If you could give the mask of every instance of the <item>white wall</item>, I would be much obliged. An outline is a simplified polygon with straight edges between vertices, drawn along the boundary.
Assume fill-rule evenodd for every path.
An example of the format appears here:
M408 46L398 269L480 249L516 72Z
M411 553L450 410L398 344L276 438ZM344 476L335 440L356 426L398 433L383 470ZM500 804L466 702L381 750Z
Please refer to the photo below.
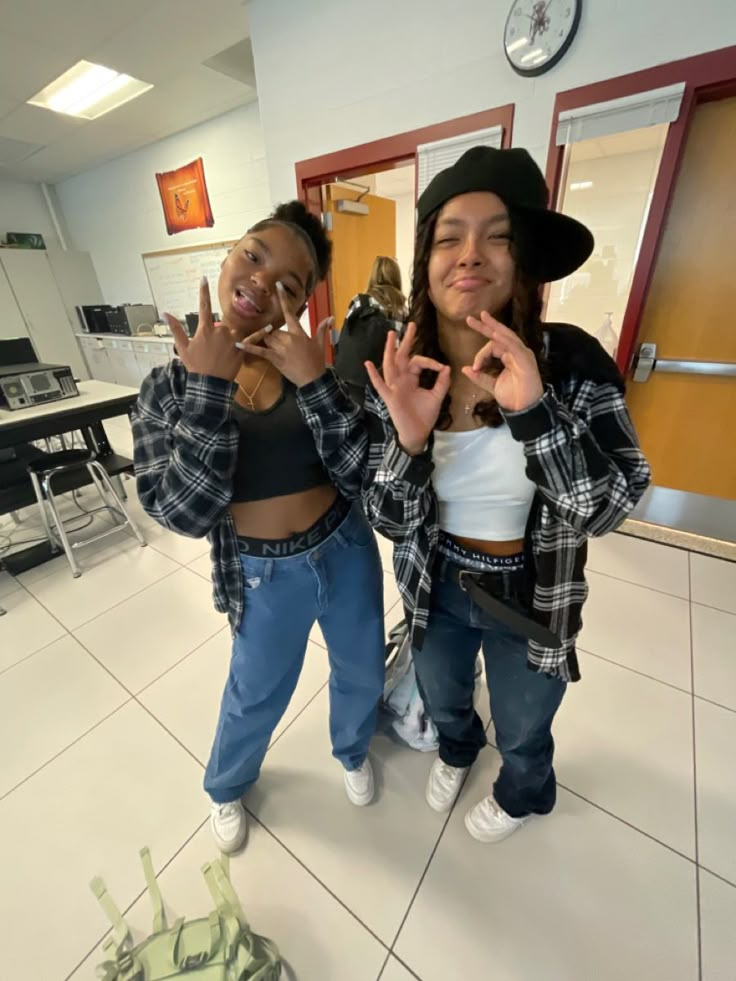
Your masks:
M0 238L4 240L7 232L29 232L42 234L47 247L58 247L59 242L39 184L0 180Z
M373 0L367 18L365 4L340 0L250 0L249 14L271 189L276 200L294 195L296 161L506 103L516 103L513 143L528 148L544 168L556 92L727 45L736 39L736 4L730 0L585 0L579 33L565 59L544 76L527 80L515 74L504 58L502 38L511 0L459 0L453 5L428 3L424 0Z
M70 246L91 253L105 300L112 303L152 301L141 253L240 237L250 225L268 213L271 203L258 105L253 103L55 185L71 239ZM154 173L175 169L202 155L215 226L168 235Z

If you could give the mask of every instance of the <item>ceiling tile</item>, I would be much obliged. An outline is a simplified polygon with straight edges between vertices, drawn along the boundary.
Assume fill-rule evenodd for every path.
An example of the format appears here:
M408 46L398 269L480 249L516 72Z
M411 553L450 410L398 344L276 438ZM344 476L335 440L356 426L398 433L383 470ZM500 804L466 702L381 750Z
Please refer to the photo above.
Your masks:
M6 165L11 164L15 164L27 158L40 149L41 145L21 141L0 136L0 163Z
M54 181L89 168L255 100L256 89L231 76L243 74L237 47L248 35L247 10L242 0L208 0L205 17L200 0L97 0L2 0L2 32L0 36L0 139L10 140L0 161L3 176L21 180ZM80 121L26 105L25 101L81 58L98 62L155 84L148 93L94 122ZM204 66L205 60L228 54L235 70L226 75ZM31 145L25 160L9 161L19 150L17 143Z
M76 131L86 125L86 121L67 116L39 107L23 104L0 120L0 136L33 142L46 146Z

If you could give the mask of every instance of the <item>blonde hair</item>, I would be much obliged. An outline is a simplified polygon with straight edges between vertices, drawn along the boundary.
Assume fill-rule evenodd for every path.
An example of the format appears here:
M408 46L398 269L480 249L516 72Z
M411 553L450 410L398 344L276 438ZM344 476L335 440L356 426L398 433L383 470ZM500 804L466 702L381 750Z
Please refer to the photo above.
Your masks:
M373 264L366 292L378 302L392 319L403 320L406 312L406 299L402 291L401 270L396 260L386 256L377 256Z

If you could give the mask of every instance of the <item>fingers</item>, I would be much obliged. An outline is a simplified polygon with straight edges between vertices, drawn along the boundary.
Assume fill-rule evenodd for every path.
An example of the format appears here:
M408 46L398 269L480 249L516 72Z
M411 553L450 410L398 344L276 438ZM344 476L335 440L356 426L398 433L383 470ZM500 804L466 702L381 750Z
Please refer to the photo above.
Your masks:
M384 347L383 364L383 378L388 386L392 386L395 380L397 371L396 361L397 353L394 332L390 330L387 334Z
M493 326L493 334L494 338L507 344L515 347L519 346L523 347L525 346L518 334L505 325L498 321L493 319L489 314L482 314L486 323L492 322Z
M442 365L439 371L432 390L439 398L444 399L449 390L451 382L451 370L449 365Z
M431 358L419 355L414 355L409 359L408 368L414 373L418 373L424 370L431 370L439 373L445 369L449 370L449 366Z
M258 358L263 359L275 364L280 357L280 352L276 350L261 345L253 344L246 340L235 345L245 353Z
M461 370L464 375L476 386L493 395L495 388L496 379L487 373L475 370L469 366L464 366Z
M199 298L199 315L198 330L201 328L213 328L213 322L211 300L209 285L207 277L203 276L200 283Z
M416 338L416 322L410 322L407 327L401 340L398 346L398 351L401 352L402 357L406 355L407 359L411 354Z
M498 347L496 341L490 341L480 349L473 360L472 367L474 371L482 371L488 368L492 359L499 356Z
M188 348L190 340L180 321L168 313L164 313L163 315L168 325L175 342L177 352L181 355Z
M365 361L365 366L369 379L377 393L385 402L388 395L390 398L390 389L373 363L369 361Z
M263 344L266 337L274 330L273 325L270 324L248 336L242 341L235 343L235 347L244 350L244 346L246 343L252 346L255 345Z
M277 294L287 328L290 333L304 333L298 319L290 307L289 298L283 285L279 280L276 284Z
M329 317L321 321L317 328L316 335L316 342L321 351L325 350L326 339L328 332L334 323L334 317Z
M487 314L483 312L480 319L473 316L467 316L466 321L467 325L472 329L488 338L493 338L495 331L495 325L497 322Z

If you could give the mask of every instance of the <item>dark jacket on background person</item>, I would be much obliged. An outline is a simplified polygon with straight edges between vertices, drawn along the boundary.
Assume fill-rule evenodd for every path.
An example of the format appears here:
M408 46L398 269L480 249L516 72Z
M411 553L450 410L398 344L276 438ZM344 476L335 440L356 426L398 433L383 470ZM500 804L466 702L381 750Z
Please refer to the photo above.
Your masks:
M366 360L381 366L387 334L391 331L400 331L403 326L402 322L391 319L384 309L374 298L367 294L357 294L351 302L337 342L334 369L339 378L346 384L352 397L362 405L368 379L364 364Z

